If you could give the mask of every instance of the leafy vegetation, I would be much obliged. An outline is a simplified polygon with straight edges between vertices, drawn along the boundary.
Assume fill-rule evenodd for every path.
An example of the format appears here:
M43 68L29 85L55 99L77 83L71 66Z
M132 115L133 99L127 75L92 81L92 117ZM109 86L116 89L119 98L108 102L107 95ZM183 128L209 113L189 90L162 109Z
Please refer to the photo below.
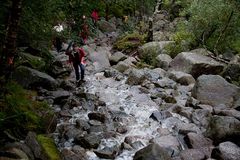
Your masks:
M226 0L200 0L202 1L196 0L190 1L186 0L180 1L175 0L174 3L176 5L180 5L180 11L178 15L186 18L186 21L178 24L178 29L173 38L173 40L176 40L176 49L172 46L169 47L169 50L171 50L171 54L174 55L178 52L184 50L192 49L198 47L203 47L213 52L215 55L222 54L230 50L234 53L239 53L240 44L238 38L240 34L240 12L239 10L240 6L240 2L236 0L224 1ZM164 5L170 12L174 6L169 5L172 1L165 1Z
M5 87L1 89L0 102L0 127L5 131L6 131L15 136L19 136L20 135L15 133L18 132L21 134L25 135L29 130L34 131L41 133L44 132L44 127L45 129L44 123L43 125L44 120L42 116L45 113L51 113L51 111L47 103L34 100L36 93L24 90L21 86L13 82L9 82Z

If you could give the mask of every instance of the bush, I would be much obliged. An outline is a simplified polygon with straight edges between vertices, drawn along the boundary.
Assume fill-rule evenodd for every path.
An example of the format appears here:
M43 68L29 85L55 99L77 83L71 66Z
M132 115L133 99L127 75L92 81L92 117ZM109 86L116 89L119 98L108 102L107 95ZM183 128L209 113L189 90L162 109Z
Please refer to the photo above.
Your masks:
M22 138L24 138L19 135L25 135L29 131L34 131L40 133L44 132L45 127L43 123L44 121L43 117L41 116L48 112L49 113L53 114L50 109L47 103L45 102L41 102L34 100L36 93L29 91L25 90L20 86L17 84L13 82L9 82L6 86L7 87L3 88L0 97L0 125L4 130L17 137Z
M194 37L192 33L183 31L178 31L180 32L176 32L171 38L171 40L175 41L175 44L170 44L165 47L166 52L173 58L179 53L185 51L191 50L192 48L195 44L196 43Z

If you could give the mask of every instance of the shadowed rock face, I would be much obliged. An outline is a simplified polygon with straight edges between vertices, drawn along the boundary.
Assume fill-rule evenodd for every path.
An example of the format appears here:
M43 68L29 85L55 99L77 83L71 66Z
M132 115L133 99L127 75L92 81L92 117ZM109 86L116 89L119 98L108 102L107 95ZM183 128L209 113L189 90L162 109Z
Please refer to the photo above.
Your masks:
M196 78L203 74L219 74L223 71L224 67L224 65L218 62L213 59L206 56L201 55L196 53L186 52L182 52L176 56L170 64L170 68L171 70L180 71L191 74L194 78Z

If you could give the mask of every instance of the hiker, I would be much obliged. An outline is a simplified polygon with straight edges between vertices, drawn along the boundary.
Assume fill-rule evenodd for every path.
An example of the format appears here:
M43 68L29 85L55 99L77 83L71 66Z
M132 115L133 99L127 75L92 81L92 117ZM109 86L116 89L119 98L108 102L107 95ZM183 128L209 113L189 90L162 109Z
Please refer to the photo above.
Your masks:
M66 55L70 56L69 57L69 62L72 63L75 71L76 79L77 83L81 81L83 82L85 81L84 78L85 68L84 63L85 65L84 59L85 53L83 49L77 46L78 45L74 43L72 46L72 51L68 50L66 51ZM79 68L80 66L81 76L80 78Z
M95 27L97 27L97 22L99 19L98 11L95 9L94 9L91 15L92 20Z
M79 35L82 39L85 45L87 40L87 39L89 35L88 25L86 20L86 16L84 14L82 18L83 18L83 24L81 26L81 33Z

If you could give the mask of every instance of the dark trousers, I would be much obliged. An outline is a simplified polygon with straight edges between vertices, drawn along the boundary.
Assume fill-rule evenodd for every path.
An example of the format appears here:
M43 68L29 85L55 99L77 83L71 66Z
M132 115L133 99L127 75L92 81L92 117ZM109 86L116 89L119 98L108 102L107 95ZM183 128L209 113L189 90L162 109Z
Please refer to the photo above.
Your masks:
M84 65L80 63L81 64L75 63L73 65L75 71L76 79L77 80L79 80L80 78L79 67L80 65L81 74L81 80L85 79L84 78L84 75L85 69Z

